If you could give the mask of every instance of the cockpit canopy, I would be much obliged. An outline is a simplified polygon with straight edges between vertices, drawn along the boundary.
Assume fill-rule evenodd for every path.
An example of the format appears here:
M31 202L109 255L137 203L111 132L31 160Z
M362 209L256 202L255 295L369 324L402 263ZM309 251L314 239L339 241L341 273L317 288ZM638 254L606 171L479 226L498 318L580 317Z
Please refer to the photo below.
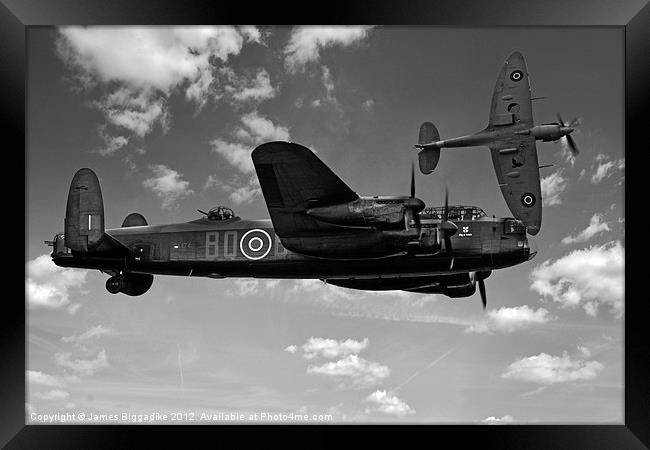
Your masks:
M473 206L449 205L448 220L468 221L477 220L487 216L485 212L481 208ZM420 217L424 219L442 219L443 217L444 207L440 206L438 207L427 207L420 213Z
M208 220L221 221L230 219L234 217L234 213L232 209L228 207L222 206L217 206L210 209L207 214L205 213Z

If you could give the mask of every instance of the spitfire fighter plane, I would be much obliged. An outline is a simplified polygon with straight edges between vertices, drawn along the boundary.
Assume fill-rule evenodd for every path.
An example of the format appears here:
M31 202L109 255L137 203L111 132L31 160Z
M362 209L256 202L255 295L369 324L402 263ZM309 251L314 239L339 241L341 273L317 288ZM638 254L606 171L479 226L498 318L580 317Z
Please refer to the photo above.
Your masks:
M197 220L167 225L149 225L140 213L129 214L119 228L105 229L102 195L98 179L92 170L83 168L74 175L68 194L64 230L47 243L53 247L52 259L58 266L99 270L109 275L106 285L108 292L137 296L149 291L155 275L220 278L233 277L320 279L332 285L364 290L399 290L427 294L441 294L454 298L474 295L478 284L484 308L486 304L485 280L493 270L513 266L529 260L537 253L527 238L525 225L517 219L488 217L481 208L474 206L449 206L446 193L444 206L427 208L423 201L415 197L415 180L412 168L410 196L359 196L335 174L309 149L296 143L270 142L258 146L252 153L252 158L271 219L248 220L238 217L227 207L214 208Z
M529 77L525 60L521 53L515 51L507 59L500 72L493 92L488 125L483 130L471 135L442 140L436 127L430 122L423 123L420 129L418 143L414 147L419 149L419 165L422 173L429 174L436 168L440 157L440 149L445 148L479 146L489 146L495 171L501 191L512 214L524 223L529 234L535 235L540 231L542 215L539 169L546 166L539 166L535 140L541 140L545 142L565 139L574 157L579 153L571 134L579 123L576 118L566 125L561 116L557 115L558 122L533 125L532 102Z

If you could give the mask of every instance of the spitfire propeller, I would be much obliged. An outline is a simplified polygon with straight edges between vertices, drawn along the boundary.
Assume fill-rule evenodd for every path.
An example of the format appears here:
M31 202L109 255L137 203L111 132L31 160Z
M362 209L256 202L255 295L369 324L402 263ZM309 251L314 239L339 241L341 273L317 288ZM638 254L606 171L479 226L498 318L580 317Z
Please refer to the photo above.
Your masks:
M558 111L557 117L561 132L563 138L566 138L570 150L574 158L579 154L579 151L571 135L571 134L579 124L579 120L575 117L567 126L564 122L559 112Z

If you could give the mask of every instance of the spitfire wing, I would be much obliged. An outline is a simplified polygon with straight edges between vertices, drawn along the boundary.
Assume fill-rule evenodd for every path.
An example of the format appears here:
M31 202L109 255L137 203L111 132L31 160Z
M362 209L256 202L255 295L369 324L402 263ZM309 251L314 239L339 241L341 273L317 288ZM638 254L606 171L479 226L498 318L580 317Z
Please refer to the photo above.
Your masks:
M496 175L504 198L514 217L523 221L529 234L534 235L538 233L541 225L542 211L539 172L536 148L534 138L530 136L515 136L511 139L490 144L491 153Z
M497 79L492 99L490 113L489 126L498 127L513 125L525 125L529 127L533 127L532 105L531 98L529 77L526 64L523 55L518 52L513 52L505 62Z
M534 136L526 135L517 135L508 133L505 137L490 144L491 153L496 175L505 200L513 215L524 222L529 233L533 235L537 234L541 225L541 196L537 153ZM511 128L515 131L524 130L533 126L532 106L529 77L524 57L520 52L514 52L506 61L497 79L491 105L489 127L494 130Z
M294 237L335 232L341 228L318 221L306 214L306 210L310 208L344 203L358 199L358 195L353 191L309 149L299 144L286 142L270 142L258 146L252 153L252 158L262 190L276 233L281 237Z

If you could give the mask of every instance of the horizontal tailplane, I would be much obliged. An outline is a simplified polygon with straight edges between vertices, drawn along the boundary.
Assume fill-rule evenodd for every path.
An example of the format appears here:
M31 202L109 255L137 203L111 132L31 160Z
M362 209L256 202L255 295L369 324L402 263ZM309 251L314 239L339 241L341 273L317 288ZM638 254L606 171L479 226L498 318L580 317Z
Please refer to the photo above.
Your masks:
M440 149L433 146L426 147L426 144L434 143L440 140L440 136L438 131L434 124L430 122L424 122L420 128L417 148L422 148L418 154L420 171L424 174L429 174L434 171L438 163L440 156Z

